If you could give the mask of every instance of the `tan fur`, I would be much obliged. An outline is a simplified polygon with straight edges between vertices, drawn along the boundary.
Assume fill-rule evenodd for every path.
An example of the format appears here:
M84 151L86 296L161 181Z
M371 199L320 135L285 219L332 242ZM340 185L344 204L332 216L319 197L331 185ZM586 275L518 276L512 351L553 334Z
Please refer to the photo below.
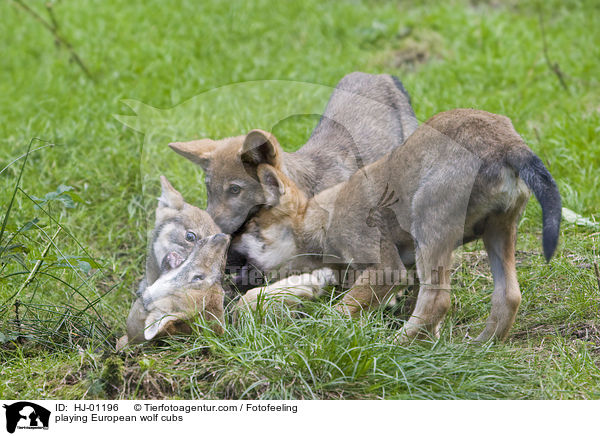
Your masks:
M212 289L204 290L197 289L181 290L177 293L157 301L147 310L139 298L135 300L128 316L127 323L127 334L119 339L117 343L117 351L122 351L129 343L140 343L145 341L144 333L146 329L156 323L159 330L154 337L159 337L180 334L187 334L191 333L189 322L198 316L204 317L208 320L216 321L211 324L212 329L218 334L222 334L224 322L223 303L223 290L219 287L213 287Z
M129 343L137 343L167 335L190 332L189 322L198 316L212 322L212 330L219 334L223 333L224 319L224 291L221 284L226 252L231 238L223 234L217 234L198 241L186 260L178 267L160 276L152 285L145 289L143 293L133 304L127 322L127 335L119 340L117 348L121 349Z
M338 306L341 312L355 316L365 309L378 306L388 298L397 281L372 283L372 277L385 270L405 272L405 265L416 265L420 288L415 308L402 333L402 341L424 334L439 336L439 326L450 306L450 272L453 250L464 242L483 237L489 256L495 283L491 313L485 329L477 339L483 341L493 338L505 339L513 323L520 301L514 261L516 226L530 194L519 175L520 170L544 172L533 153L522 140L506 117L469 109L459 109L439 114L417 129L404 145L386 157L360 170L346 182L322 192L310 199L282 172L268 165L260 165L257 172L266 196L274 198L270 208L262 211L250 221L244 240L236 238L233 244L255 264L261 267L261 255L268 253L270 243L263 236L268 229L278 228L277 234L270 237L279 244L293 244L295 251L279 263L307 261L309 267L327 266L341 271L350 269L356 272L354 281ZM551 176L545 172L542 179L547 196L555 202L548 207L555 220L560 211L560 200ZM538 178L528 183L538 184ZM544 197L543 207L548 205Z
M214 285L205 289L185 288L180 288L172 292L166 297L153 302L145 309L139 298L134 304L134 309L131 310L127 323L128 329L127 337L131 338L131 342L140 342L146 339L144 335L148 328L155 328L157 331L152 338L177 334L187 334L191 333L189 322L198 316L212 322L210 327L218 334L223 334L224 318L224 311L223 307L224 291L220 285Z

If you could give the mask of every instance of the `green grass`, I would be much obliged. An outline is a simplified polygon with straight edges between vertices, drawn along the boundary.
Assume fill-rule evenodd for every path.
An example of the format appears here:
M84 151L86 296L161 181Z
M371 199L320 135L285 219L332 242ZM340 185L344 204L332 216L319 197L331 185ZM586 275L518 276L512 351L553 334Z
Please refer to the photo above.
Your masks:
M263 323L249 319L217 338L198 326L198 335L135 348L115 362L110 356L115 339L122 333L134 290L143 272L146 238L158 189L158 173L165 173L189 201L203 206L205 193L197 170L164 146L169 141L203 136L226 137L258 127L273 130L286 149L293 150L305 142L331 89L343 75L354 70L397 74L410 92L419 121L453 107L474 107L507 115L556 178L565 206L597 221L600 201L600 30L597 25L600 7L595 1L503 2L484 1L414 2L357 1L351 2L179 2L167 8L162 2L60 1L51 3L62 35L71 43L94 77L90 81L42 26L11 1L0 2L0 50L0 218L8 217L0 238L0 398L600 398L600 291L594 271L600 229L564 223L556 257L547 265L540 254L540 207L532 200L520 225L517 268L524 299L510 338L506 344L474 347L464 338L478 334L488 314L492 282L481 242L468 245L461 254L463 261L454 274L453 306L438 342L399 347L391 342L398 326L389 310L375 312L356 322L337 318L327 301L306 305L301 316L268 319ZM539 19L543 15L548 55L564 74L567 91L545 60ZM26 3L46 18L45 1L33 0ZM26 152L33 137L32 149L47 146L1 170ZM18 176L21 181L9 211ZM48 200L37 209L33 201ZM60 184L74 188L62 193ZM261 80L288 81L263 84Z

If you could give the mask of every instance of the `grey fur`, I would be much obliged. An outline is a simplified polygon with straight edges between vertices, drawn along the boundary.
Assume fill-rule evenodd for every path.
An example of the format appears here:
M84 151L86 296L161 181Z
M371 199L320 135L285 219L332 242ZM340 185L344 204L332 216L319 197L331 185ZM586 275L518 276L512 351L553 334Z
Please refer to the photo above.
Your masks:
M192 250L194 243L186 240L186 232L191 231L200 239L209 235L219 233L220 229L206 212L185 202L180 193L176 191L165 177L161 175L161 195L157 205L155 221L155 226L152 232L147 254L145 275L141 282L137 294L141 295L146 287L154 283L159 276L167 271L164 264L164 257L171 253L177 253L182 260L186 258Z
M294 181L302 191L311 196L350 177L359 168L380 158L401 144L418 126L408 95L397 78L387 75L376 75L354 72L344 77L337 85L318 124L307 143L296 152L286 154L272 135L261 131L252 131L248 135L215 141L208 139L168 144L178 153L198 164L204 169L208 196L207 210L224 232L233 234L259 209L265 204L262 188L256 179L256 167L264 162L275 166ZM230 189L233 185L240 186L241 193L233 194Z
M192 332L186 322L194 317L199 315L213 322L212 329L217 333L222 333L224 325L224 292L221 283L230 236L220 233L196 241L190 254L179 266L162 275L151 285L146 288L143 294L134 304L127 321L127 337L129 342L136 342L170 334Z

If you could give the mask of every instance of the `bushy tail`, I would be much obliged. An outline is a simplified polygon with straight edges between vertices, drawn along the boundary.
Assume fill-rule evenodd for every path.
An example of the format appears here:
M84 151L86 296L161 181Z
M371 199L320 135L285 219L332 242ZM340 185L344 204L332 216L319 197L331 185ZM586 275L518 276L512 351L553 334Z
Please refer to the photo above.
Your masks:
M562 213L561 198L556 184L553 178L546 168L541 159L528 149L526 155L522 155L512 160L511 164L518 171L519 176L534 194L541 206L543 217L543 244L544 256L548 262L554 253L558 243L560 225Z

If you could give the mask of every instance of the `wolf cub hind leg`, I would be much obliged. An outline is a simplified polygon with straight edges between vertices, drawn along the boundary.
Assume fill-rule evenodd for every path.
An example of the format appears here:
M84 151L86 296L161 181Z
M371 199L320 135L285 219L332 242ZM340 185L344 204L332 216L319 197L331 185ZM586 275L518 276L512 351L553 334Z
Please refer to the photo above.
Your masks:
M518 215L512 216L500 215L489 219L483 237L494 281L494 289L491 299L491 311L484 330L474 341L485 342L492 338L502 341L506 338L514 322L521 300L521 296L515 266L515 247Z

